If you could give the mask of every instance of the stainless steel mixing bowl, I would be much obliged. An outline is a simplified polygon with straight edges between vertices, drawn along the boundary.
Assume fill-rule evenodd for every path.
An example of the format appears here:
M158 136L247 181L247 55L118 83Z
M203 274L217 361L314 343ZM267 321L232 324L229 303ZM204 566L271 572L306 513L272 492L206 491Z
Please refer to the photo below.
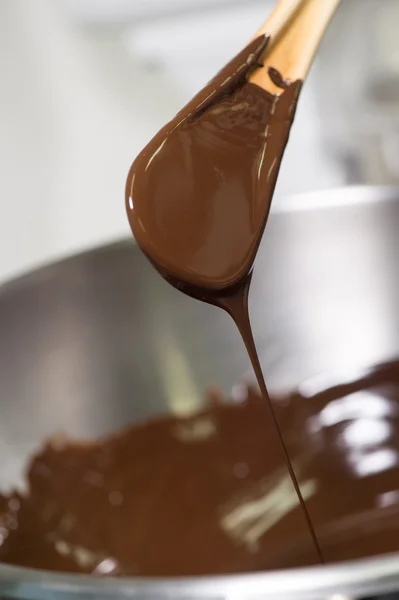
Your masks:
M231 320L221 311L186 297L162 281L131 241L126 241L74 257L27 275L0 288L0 490L19 482L27 456L46 436L62 429L72 436L95 436L150 415L167 411L185 412L199 406L205 386L216 384L229 393L241 380L252 377L246 353ZM285 388L320 372L352 369L399 355L399 189L352 188L289 198L272 214L257 263L251 295L252 318L266 378L273 389ZM54 599L78 596L86 598L133 597L153 600L167 598L194 599L322 599L339 593L358 598L399 590L399 555L311 569L241 576L176 580L100 579L88 576L59 575L0 565L0 597Z

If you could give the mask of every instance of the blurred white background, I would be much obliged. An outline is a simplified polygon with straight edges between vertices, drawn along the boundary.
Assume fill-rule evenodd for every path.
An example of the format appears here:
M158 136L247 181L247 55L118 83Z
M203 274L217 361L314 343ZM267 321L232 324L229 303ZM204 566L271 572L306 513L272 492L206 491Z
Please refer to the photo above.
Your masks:
M265 19L273 4L273 0L40 0L0 0L0 280L52 259L129 234L124 208L124 183L131 161L151 136L243 45ZM395 0L345 0L331 28L302 95L298 114L276 192L275 207L284 194L354 183L399 183L399 40L397 34L399 3Z

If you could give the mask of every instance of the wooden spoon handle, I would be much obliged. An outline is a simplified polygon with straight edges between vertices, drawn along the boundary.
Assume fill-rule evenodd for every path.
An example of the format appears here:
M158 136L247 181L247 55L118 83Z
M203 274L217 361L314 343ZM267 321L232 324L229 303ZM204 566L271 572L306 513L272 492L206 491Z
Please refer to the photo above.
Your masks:
M324 33L341 0L279 0L273 12L254 37L264 34L269 34L271 38L263 60L264 66L256 70L250 78L251 82L272 93L281 93L281 89L272 82L268 74L268 68L272 67L278 71L284 79L294 81L298 79L305 79Z

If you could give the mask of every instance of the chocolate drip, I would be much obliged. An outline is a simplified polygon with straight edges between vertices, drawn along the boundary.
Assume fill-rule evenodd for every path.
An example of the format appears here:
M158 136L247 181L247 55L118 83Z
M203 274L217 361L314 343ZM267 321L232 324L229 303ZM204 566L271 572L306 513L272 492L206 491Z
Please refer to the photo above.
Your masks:
M264 230L281 161L294 115L301 82L290 83L282 78L275 69L269 69L271 80L282 89L281 95L274 95L248 81L248 74L261 64L261 58L267 48L268 38L264 36L254 40L241 52L168 124L160 131L134 161L126 184L126 206L132 230L141 248L165 279L189 295L223 308L234 320L244 341L276 432L269 441L278 445L303 508L304 527L308 529L318 556L322 560L316 537L269 398L253 338L248 311L248 295L253 263Z

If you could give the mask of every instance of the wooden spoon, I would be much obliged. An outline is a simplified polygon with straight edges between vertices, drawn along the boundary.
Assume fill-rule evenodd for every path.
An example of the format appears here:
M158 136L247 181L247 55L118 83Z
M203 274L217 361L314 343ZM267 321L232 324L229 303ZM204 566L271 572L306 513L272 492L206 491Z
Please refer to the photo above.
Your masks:
M275 68L284 79L292 81L305 79L325 31L341 1L342 0L279 0L273 11L254 37L264 34L270 35L270 41L264 57L264 66L254 72L250 78L251 82L274 94L281 93L281 89L276 86L271 80L268 73L269 66Z

